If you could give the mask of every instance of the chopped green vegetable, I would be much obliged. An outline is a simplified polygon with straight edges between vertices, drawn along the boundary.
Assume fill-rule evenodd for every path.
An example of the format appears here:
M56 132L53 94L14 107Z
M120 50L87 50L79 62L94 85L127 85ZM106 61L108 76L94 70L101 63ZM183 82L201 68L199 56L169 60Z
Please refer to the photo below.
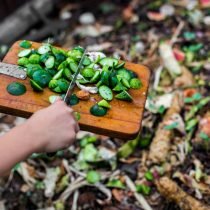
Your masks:
M133 100L131 95L126 91L125 90L120 93L116 95L115 94L115 98L120 99L118 100L131 101Z
M27 57L23 57L19 59L18 60L18 65L23 66L27 66L25 65L29 64L29 59Z
M33 80L31 78L30 82L31 86L32 87L34 91L40 92L43 91L43 88Z
M43 70L37 70L39 71L35 71L33 74L33 80L43 88L48 86L49 83L52 78L50 74L47 72Z
M69 99L68 105L69 104L71 106L75 105L79 103L79 98L75 95L77 94L72 94Z
M59 70L55 75L54 75L52 79L55 80L57 80L61 78L63 73L64 69Z
M121 78L123 78L127 80L129 82L130 81L132 76L131 75L130 71L124 68L122 68L117 71L117 75Z
M63 78L61 78L57 80L57 84L60 89L62 92L66 92L67 91L69 86L69 82L65 79Z
M130 85L128 80L124 78L121 79L123 85L128 88L130 88Z
M99 93L103 99L104 98L106 100L111 101L113 98L113 94L111 89L107 86L103 85L104 86L100 86L99 89Z
M106 58L102 58L99 62L100 65L105 66L106 65L112 67L117 65L119 61L117 59L113 58L105 57Z
M97 104L96 104L92 106L90 110L90 113L95 116L102 116L106 115L107 111L107 109L103 107L101 107Z
M26 92L26 88L25 85L21 84L23 83L17 82L14 82L10 83L7 87L8 94L9 92L12 96L13 95L17 96L22 95Z
M88 171L86 178L86 180L89 182L87 183L94 184L100 181L101 177L99 173L97 171L91 170L93 171Z
M86 55L83 62L84 67L85 66L87 66L91 64L91 62L90 57L89 59Z
M64 70L63 68L62 74L66 79L70 81L72 78L72 74L69 68L65 68Z
M111 105L104 99L99 102L98 103L99 106L104 107L110 109L111 107Z
M122 83L118 81L117 85L113 88L113 91L119 92L122 91L127 90L127 89Z
M31 49L27 49L23 50L18 53L18 57L26 57L30 55L31 53Z
M72 71L74 74L76 71L78 66L75 62L71 62L69 65L69 67Z
M39 64L40 60L40 56L37 54L33 54L31 55L30 55L29 59L29 63L34 64Z
M45 62L45 64L46 68L50 69L54 67L55 63L55 58L52 56L50 56Z
M134 79L131 79L130 83L130 87L134 89L138 89L142 87L142 84L140 80L136 78L132 78Z
M94 75L93 76L90 81L90 83L94 83L98 82L98 81L100 78L100 71L95 71Z
M24 40L20 42L19 45L21 47L27 49L31 47L32 45L29 41L25 40Z
M92 78L94 76L95 72L92 68L84 68L81 72L82 76L84 76L86 78Z
M38 53L42 55L43 54L45 54L49 52L50 50L51 52L51 49L49 45L47 44L46 44L42 45L42 46L38 48Z

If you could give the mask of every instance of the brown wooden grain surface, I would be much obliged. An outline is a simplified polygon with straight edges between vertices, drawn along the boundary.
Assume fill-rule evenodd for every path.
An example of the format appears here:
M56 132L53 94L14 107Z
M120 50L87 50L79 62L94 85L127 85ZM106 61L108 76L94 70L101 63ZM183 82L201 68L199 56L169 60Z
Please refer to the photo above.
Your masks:
M90 114L89 109L95 103L90 100L88 101L80 101L78 105L73 106L73 109L81 114L81 118L79 121L80 127L81 129L104 135L126 139L134 138L138 132L140 128L141 124L149 81L150 73L147 67L140 65L126 62L125 67L137 73L143 84L142 88L138 90L129 90L129 92L133 98L133 102L127 102L116 100L115 99L110 103L112 107L108 112L107 116L101 117L96 117ZM28 118L30 116L36 111L45 107L49 106L48 97L54 93L47 88L41 93L37 93L33 91L30 85L28 77L26 80L20 80L15 78L0 74L0 111L4 113L20 116ZM7 85L14 81L19 81L26 85L27 91L24 95L18 96L14 96L9 94L6 90ZM18 59L17 54L20 51L19 42L16 42L11 48L8 53L4 58L3 62L7 63L16 64ZM101 99L99 95L94 94L90 96L93 97L98 101ZM39 48L40 43L33 43L32 48ZM75 92L79 90L76 87Z

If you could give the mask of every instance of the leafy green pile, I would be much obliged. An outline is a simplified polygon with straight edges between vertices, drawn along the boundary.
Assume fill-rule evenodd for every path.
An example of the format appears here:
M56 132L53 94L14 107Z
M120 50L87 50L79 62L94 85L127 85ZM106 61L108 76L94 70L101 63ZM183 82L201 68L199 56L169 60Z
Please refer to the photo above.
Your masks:
M47 43L43 44L37 49L32 49L32 44L28 41L24 40L18 45L23 48L25 48L18 53L18 65L26 67L27 74L30 79L30 83L34 91L42 92L46 86L54 92L62 94L66 92L73 77L77 69L80 60L84 52L83 48L79 46L67 51L53 47L53 46ZM118 59L107 57L102 53L98 52L94 53L86 53L81 72L78 76L77 85L80 89L93 93L99 93L103 100L91 107L90 112L96 116L102 116L106 114L108 109L111 107L108 101L112 101L114 97L119 100L132 101L132 97L128 91L130 88L135 89L139 89L142 85L141 81L137 77L135 73L124 68L124 62L120 62ZM86 84L91 84L91 87L87 87Z

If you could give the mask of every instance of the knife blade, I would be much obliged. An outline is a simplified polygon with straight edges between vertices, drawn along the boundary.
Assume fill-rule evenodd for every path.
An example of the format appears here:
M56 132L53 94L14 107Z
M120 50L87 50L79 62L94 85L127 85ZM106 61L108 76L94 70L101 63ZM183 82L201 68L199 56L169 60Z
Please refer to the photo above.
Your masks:
M65 96L64 98L64 102L67 103L68 103L69 98L71 95L75 86L77 77L79 74L81 70L82 65L85 57L86 51L87 50L85 50L81 58L75 74L74 75L74 76L69 86Z
M25 69L17 65L9 64L1 62L0 63L0 73L3 74L14 77L20 79L24 79L22 80L26 79L27 75L25 70L23 70Z

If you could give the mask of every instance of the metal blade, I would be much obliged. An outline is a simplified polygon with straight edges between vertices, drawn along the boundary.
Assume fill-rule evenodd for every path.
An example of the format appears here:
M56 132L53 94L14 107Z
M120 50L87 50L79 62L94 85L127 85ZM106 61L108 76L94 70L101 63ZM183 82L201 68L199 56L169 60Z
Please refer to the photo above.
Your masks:
M2 62L0 62L0 73L10 76L20 79L25 79L27 76L26 71L21 67L16 65L4 63Z
M69 86L65 96L64 98L64 102L65 102L67 103L69 98L71 95L75 86L77 77L81 70L82 65L85 57L86 51L87 50L85 50L80 61L78 66L77 69L76 73L75 73L73 78Z

